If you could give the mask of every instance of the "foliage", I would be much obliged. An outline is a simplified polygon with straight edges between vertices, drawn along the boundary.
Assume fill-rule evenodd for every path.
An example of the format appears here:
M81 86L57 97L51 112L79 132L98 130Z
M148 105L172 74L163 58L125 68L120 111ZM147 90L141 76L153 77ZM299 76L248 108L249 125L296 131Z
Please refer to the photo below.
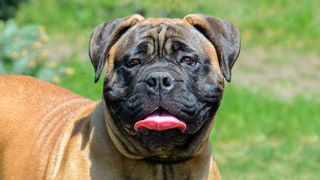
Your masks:
M0 3L0 20L8 20L8 19L13 17L15 14L20 4L23 3L30 1L28 0L1 0Z
M0 74L22 74L34 76L44 80L56 82L56 83L60 81L60 75L64 75L73 73L71 69L65 69L61 67L58 67L57 63L48 61L48 51L44 48L44 44L48 41L48 37L43 26L36 26L30 25L19 28L13 21L9 21L9 22L1 24L0 29Z

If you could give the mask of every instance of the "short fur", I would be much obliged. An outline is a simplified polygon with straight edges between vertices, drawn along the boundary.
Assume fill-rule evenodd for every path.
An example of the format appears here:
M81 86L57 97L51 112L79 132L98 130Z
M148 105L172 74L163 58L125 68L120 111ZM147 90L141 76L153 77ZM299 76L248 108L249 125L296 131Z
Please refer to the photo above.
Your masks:
M108 68L104 83L104 96L102 101L94 102L71 92L46 82L28 76L0 75L0 179L152 179L221 179L216 163L212 155L209 139L210 130L213 125L213 118L222 98L224 81L223 77L230 82L231 69L238 56L240 49L239 31L229 23L215 18L198 14L187 16L183 19L174 19L158 18L146 19L139 15L134 15L99 25L94 31L90 43L89 55L96 72L95 80L97 82L107 61ZM151 111L151 107L156 108L160 107L179 117L187 119L188 131L184 134L175 130L170 130L161 135L159 140L155 141L160 135L149 131L146 136L132 130L132 123ZM149 55L154 62L138 71L131 69L128 76L120 72L124 67L123 57L131 48L136 48L140 44L135 42L135 36L138 41L144 32L159 45L142 44L145 55ZM138 79L149 75L160 69L162 73L169 71L175 80L181 78L181 82L174 84L174 90L160 93L163 100L159 100L158 92L145 92L145 83L138 83ZM185 67L168 60L171 56L178 57L175 53L175 46L204 62L204 67L194 72L181 70ZM200 115L185 115L180 110L186 97L194 97L188 101L204 108L198 110ZM132 111L141 106L145 107L140 110L141 114L131 116L126 110L130 106ZM168 40L176 34L186 45L177 44ZM139 93L143 94L136 98L134 106L129 104L130 98ZM196 73L203 78L193 82L185 79L194 77ZM138 72L128 83L125 77L130 78L130 73ZM156 98L151 102L146 101L151 93ZM167 96L171 101L166 100Z

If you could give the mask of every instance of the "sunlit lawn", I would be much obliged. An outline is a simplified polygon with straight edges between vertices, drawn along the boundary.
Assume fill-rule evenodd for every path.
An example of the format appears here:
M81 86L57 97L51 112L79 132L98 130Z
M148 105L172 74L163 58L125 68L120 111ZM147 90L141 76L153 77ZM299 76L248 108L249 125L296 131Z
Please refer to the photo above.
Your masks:
M276 97L268 97L265 95L251 93L246 89L237 88L232 86L227 88L224 99L216 120L216 125L212 135L213 144L215 155L223 175L227 179L318 179L320 176L320 138L319 134L320 130L320 115L319 110L320 104L313 101L309 101L298 98L288 101L281 101L276 99Z

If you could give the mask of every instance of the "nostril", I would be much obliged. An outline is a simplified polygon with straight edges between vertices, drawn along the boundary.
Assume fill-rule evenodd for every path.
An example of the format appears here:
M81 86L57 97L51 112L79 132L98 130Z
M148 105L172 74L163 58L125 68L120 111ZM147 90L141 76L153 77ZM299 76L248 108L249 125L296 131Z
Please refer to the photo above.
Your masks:
M170 87L172 84L172 79L168 77L164 77L163 80L163 85L167 87Z
M163 90L167 91L171 90L174 86L174 79L169 73L165 72L153 72L149 74L145 80L146 85L148 90L153 92L154 91L158 91Z
M152 87L156 86L157 82L156 78L152 77L150 77L146 79L147 84L151 87Z

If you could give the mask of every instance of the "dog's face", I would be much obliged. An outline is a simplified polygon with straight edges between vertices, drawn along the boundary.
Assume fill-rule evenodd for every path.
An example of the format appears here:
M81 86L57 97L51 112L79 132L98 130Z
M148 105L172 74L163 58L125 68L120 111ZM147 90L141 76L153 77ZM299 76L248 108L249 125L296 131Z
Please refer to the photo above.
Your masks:
M203 15L190 15L182 19L145 19L137 15L102 24L95 29L90 44L90 56L96 71L96 82L107 59L108 65L107 75L104 80L104 100L115 126L135 143L153 152L176 151L183 149L189 146L198 146L201 141L196 139L207 138L214 115L220 103L223 94L224 78L230 81L230 70L239 53L239 35L237 30L229 23Z

